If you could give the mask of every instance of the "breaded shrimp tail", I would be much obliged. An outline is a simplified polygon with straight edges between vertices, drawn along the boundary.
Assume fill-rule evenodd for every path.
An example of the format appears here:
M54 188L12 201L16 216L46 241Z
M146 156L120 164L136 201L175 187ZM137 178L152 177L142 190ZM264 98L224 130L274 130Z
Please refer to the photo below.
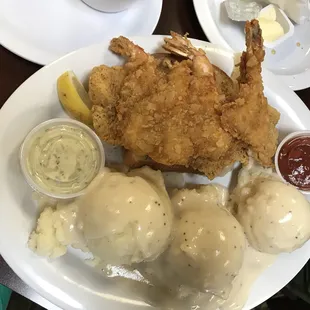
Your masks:
M240 90L239 98L231 103L224 104L221 109L221 123L224 129L236 138L246 143L251 151L256 160L264 166L272 166L277 144L278 132L275 126L279 119L279 114L276 110L269 106L266 98L263 92L264 89L261 74L262 68L261 64L264 59L264 55L262 33L257 20L247 22L245 27L246 33L246 52L242 53L240 68L240 76L239 80Z

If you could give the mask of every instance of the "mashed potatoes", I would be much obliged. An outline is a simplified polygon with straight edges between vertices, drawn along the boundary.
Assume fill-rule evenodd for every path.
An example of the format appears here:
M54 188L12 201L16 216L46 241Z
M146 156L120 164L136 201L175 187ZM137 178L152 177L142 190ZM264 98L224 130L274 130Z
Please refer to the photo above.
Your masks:
M164 188L162 176L160 172L156 172L148 168L144 168L136 172L132 172L130 176L115 172L105 172L97 183L78 203L80 207L79 214L79 218L83 231L87 246L92 253L106 263L118 265L137 263L156 259L167 247L170 239L173 216L170 201ZM138 176L139 172L145 178Z
M240 172L237 187L232 195L236 216L244 229L250 245L259 251L272 254L277 254L283 252L290 252L302 246L310 237L310 204L302 194L297 189L290 185L284 184L271 170L262 168L257 166L249 166L243 168Z
M30 236L29 247L38 254L54 258L66 254L68 244L92 252L97 266L107 276L135 290L148 302L164 309L241 309L245 303L251 286L259 274L272 263L278 253L294 251L310 238L310 208L309 203L300 192L293 187L285 184L269 169L253 166L249 166L242 169L239 175L238 184L229 200L227 188L217 185L206 185L191 189L173 190L170 200L166 191L161 173L145 167L125 174L111 171L107 169L93 182L84 196L71 203L59 204L55 207L48 207L41 213L36 230Z
M52 206L46 207L39 216L36 229L31 234L28 243L29 248L39 255L54 258L64 255L67 251L67 246L71 244L82 248L83 239L79 231L76 227L77 206L75 203L67 204L59 203L56 207Z
M91 185L86 195L69 204L65 202L52 207L45 208L39 217L35 231L31 234L28 243L29 248L40 255L55 258L65 254L69 245L89 251L103 263L117 265L136 263L153 260L166 249L170 241L173 216L170 200L164 186L162 174L149 168L143 168L132 171L128 176L124 174L110 171L106 169Z
M247 198L240 197L236 215L239 221L244 228L247 237L251 246L258 250L266 253L275 254L283 252L290 252L302 246L310 237L310 207L309 203L301 193L297 189L290 185L285 184L280 181L263 178L259 178L248 187L243 190Z
M179 212L173 241L168 251L167 256L168 267L172 269L182 284L185 284L202 292L210 292L219 296L227 297L231 289L232 280L236 277L242 265L245 247L245 239L243 230L237 220L226 210L221 202L226 202L223 198L223 191L211 185L212 186L203 186L198 190L183 190L176 192L172 199L172 203Z

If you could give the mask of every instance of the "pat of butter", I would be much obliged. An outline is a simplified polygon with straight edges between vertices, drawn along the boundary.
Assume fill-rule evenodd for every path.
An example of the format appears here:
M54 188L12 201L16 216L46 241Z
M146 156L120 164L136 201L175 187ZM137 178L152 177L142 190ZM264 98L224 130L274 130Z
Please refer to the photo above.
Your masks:
M298 24L303 24L308 20L310 20L310 4L309 0L263 0L263 2L276 5L285 12L287 16Z
M272 6L267 10L263 10L265 11L261 12L258 18L262 32L263 37L266 42L271 42L275 41L284 35L284 30L282 26L276 21L276 17L277 17L275 8Z
M269 20L263 18L259 18L260 26L262 30L262 34L265 41L267 42L271 42L275 41L284 35L284 31L282 27L279 23L275 21Z
M276 11L274 7L272 6L271 5L268 9L261 11L258 17L258 18L262 18L272 21L276 21Z

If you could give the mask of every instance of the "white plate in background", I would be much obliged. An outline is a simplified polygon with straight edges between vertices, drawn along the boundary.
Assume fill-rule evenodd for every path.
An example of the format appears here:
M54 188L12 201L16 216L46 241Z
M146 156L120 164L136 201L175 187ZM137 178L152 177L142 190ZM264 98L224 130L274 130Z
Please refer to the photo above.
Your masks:
M293 36L274 49L276 52L266 48L266 54L264 67L271 71L293 90L298 90L310 87L310 21L302 25L295 24L295 28ZM224 4L224 0L193 0L196 13L202 28L208 38L211 42L233 50L237 52L244 50L244 22L235 22L229 19Z
M38 71L20 86L7 101L0 111L0 215L0 253L6 261L18 276L41 295L64 310L145 310L150 308L131 293L113 284L111 279L106 279L85 263L78 250L70 250L65 256L52 260L39 257L27 248L27 241L30 233L34 227L39 212L31 197L31 191L20 171L18 155L20 146L27 133L35 126L41 122L52 118L65 116L59 103L56 88L56 80L65 70L73 70L81 80L85 81L93 67L101 64L112 65L120 64L120 59L108 50L109 42L88 47L72 53ZM244 310L249 310L272 296L288 283L300 270L310 258L310 240L303 247L290 254L282 254L271 267L264 271L253 286L247 303ZM289 132L300 130L310 129L310 112L293 91L278 81L273 74L265 70L263 74L265 92L270 104L278 109L281 114L281 118L278 125L281 139ZM233 52L212 44L196 40L191 40L195 46L205 49L211 62L230 74L234 65L234 56ZM148 52L155 53L164 42L162 36L129 37ZM121 148L105 148L108 161L116 160ZM213 182L222 184L227 186L231 178L231 172L224 177L216 178ZM197 180L207 184L207 178L200 176Z
M86 46L102 42L120 35L128 36L137 35L148 35L152 34L158 22L161 13L162 5L162 0L141 0L129 9L118 13L105 13L94 10L80 0L0 0L0 44L19 56L38 64L45 65L71 52Z

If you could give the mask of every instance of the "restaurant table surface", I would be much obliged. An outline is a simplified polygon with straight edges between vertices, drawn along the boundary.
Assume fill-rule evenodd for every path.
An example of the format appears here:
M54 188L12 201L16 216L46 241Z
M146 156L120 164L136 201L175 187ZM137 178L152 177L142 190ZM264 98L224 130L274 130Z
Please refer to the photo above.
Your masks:
M190 37L207 41L207 39L200 26L194 10L193 4L191 0L164 0L162 12L157 26L153 34L168 34L171 29L179 33L184 33L188 32ZM41 66L30 62L19 57L9 51L0 45L0 108L4 104L11 94L29 77L34 73L41 68ZM55 306L40 296L16 276L0 255L0 284L2 284L42 306L48 309L55 310L60 308ZM310 88L296 92L310 110Z

